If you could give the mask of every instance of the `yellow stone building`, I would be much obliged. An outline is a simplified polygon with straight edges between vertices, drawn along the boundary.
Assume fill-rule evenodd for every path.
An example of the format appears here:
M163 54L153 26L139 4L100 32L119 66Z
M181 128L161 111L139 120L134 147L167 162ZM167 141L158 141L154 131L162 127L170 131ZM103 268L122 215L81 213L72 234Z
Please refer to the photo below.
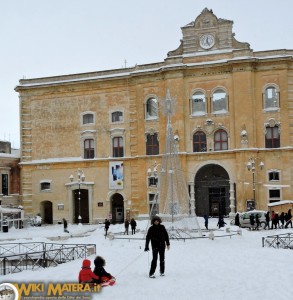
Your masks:
M162 62L126 68L43 78L21 79L16 89L20 99L21 141L21 192L24 209L27 215L40 213L45 223L55 223L65 217L71 222L95 223L109 217L114 222L120 222L127 216L143 217L148 214L154 197L162 156L165 150L166 117L163 113L161 104L169 90L172 98L176 98L175 115L171 118L182 169L189 189L191 199L195 200L196 213L200 216L207 214L215 216L220 214L227 215L253 208L267 210L269 202L292 199L293 157L292 147L293 135L293 50L273 50L254 52L248 43L243 43L236 40L232 31L233 22L216 17L211 10L205 9L196 19L182 28L182 39L179 47L174 51L170 51ZM158 172L152 172L155 165Z

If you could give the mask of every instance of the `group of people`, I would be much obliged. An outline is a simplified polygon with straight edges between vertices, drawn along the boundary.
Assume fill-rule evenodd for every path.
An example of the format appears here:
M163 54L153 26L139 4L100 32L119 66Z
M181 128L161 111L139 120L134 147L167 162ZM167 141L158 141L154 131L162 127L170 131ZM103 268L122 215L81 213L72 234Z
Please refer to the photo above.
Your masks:
M114 276L113 276L105 270L105 260L102 256L97 256L94 261L94 271L92 271L91 266L91 261L88 259L84 259L82 265L81 269L79 273L78 278L79 283L86 284L100 284L101 286L112 285L114 284L116 280Z
M290 224L292 229L292 216L291 209L289 209L287 213L283 212L279 215L279 213L277 212L272 211L271 214L268 210L265 215L265 224L264 229L271 229L284 228L288 228ZM250 223L251 227L250 228L254 230L258 230L260 228L261 224L258 213L254 213L256 214L250 214L249 219L250 217ZM238 212L235 217L235 224L236 226L240 226L239 216Z
M132 235L135 234L137 224L135 220L134 219L133 217L130 221L129 223L129 221L126 217L124 224L125 228L124 234L127 234L128 236L129 230L129 226L131 226L131 231Z
M292 224L292 216L291 209L289 209L287 213L282 212L279 216L279 213L277 212L272 211L271 214L268 211L266 214L266 224L265 228L271 229L284 228L288 228L289 225L291 225L291 229L293 227ZM270 220L271 222L271 228L270 225Z
M136 228L137 224L134 218L133 217L130 221L126 218L124 223L125 229L124 234L127 234L128 236L129 230L129 226L131 226L131 229L132 235L136 233ZM110 221L107 219L106 218L104 224L105 236L107 236L110 225Z

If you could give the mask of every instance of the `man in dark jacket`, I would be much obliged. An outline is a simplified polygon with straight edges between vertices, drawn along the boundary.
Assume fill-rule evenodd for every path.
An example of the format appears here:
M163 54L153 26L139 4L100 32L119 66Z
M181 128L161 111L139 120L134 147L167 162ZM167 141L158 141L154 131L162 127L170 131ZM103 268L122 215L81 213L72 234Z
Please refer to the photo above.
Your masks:
M166 229L164 225L161 224L161 219L157 216L155 216L152 220L152 225L149 229L146 238L145 251L149 251L149 243L151 240L153 258L151 263L151 267L149 273L149 277L151 278L155 278L154 274L156 269L158 256L159 253L160 259L160 275L164 277L165 267L165 251L166 245L168 250L169 250L170 246L169 237Z
M106 218L104 223L105 227L104 228L105 232L105 236L107 236L107 233L110 226L110 221L107 219Z

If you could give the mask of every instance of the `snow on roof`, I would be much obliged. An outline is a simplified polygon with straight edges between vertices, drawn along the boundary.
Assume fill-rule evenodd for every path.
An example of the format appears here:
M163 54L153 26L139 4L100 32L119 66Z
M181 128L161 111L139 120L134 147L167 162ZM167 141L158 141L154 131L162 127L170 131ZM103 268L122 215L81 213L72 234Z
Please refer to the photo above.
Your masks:
M21 209L20 208L16 208L4 207L0 205L0 213L16 213L21 212Z
M149 68L137 69L129 69L122 72L114 72L114 70L110 70L108 74L98 74L93 76L87 77L77 77L68 79L59 77L52 77L52 79L47 81L41 81L32 83L28 82L22 82L15 88L22 87L47 86L57 84L71 83L78 82L95 80L104 79L109 79L117 77L122 77L129 76L137 74L144 73L159 71L177 67L189 67L206 65L217 64L225 63L234 61L254 59L255 61L260 60L279 58L288 58L293 56L289 54L277 54L279 55L263 56L259 57L255 56L247 56L231 58L216 60L200 62L192 63L177 63L171 64L161 65L157 62L157 66L151 65L153 66ZM206 54L206 52L197 54L197 56ZM220 53L224 50L216 50ZM189 56L195 56L194 53Z
M280 201L271 203L268 204L269 207L281 205L288 204L293 204L293 201L291 200L284 200Z

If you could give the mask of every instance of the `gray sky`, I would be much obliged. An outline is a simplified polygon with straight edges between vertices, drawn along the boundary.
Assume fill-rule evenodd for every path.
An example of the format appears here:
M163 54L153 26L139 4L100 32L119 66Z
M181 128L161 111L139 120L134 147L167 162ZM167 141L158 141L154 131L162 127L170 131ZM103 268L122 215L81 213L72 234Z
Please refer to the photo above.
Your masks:
M18 94L13 90L21 78L34 78L67 74L89 72L123 67L126 59L128 68L137 64L144 64L163 61L166 57L168 51L176 49L179 45L182 37L181 28L195 19L205 7L212 10L217 17L234 21L233 31L237 40L241 42L248 42L254 51L278 49L293 49L293 24L292 20L293 0L277 0L168 0L54 0L0 0L0 35L1 40L0 59L0 140L9 140L16 149L20 146L19 135L19 113Z

